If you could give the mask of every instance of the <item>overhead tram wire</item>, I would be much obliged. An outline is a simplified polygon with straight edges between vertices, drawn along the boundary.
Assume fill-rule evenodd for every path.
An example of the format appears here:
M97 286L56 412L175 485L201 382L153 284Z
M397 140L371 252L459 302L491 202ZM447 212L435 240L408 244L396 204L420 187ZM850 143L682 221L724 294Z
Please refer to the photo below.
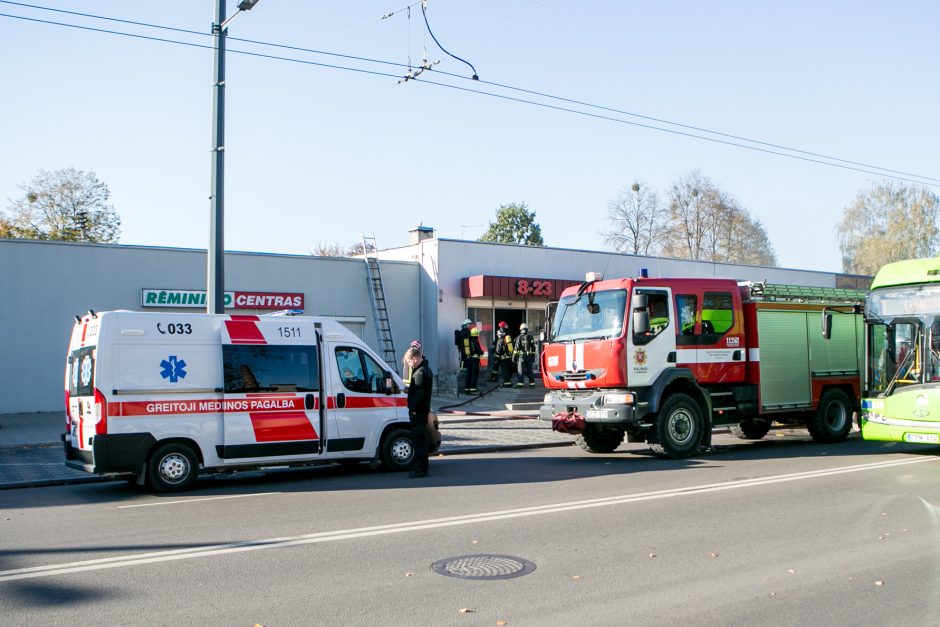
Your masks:
M638 127L803 161L935 187L940 183L940 179L802 150L652 117L517 87L486 81L474 81L480 84L519 92L669 125L727 138L725 140L617 118L500 94L422 79L424 83L506 100ZM6 17L45 24L205 49L213 49L213 46L182 41L8 14L0 13L0 17ZM229 37L228 39L245 43L404 68L405 64L357 56L247 39ZM314 66L398 79L400 75L364 69L246 51L228 50L232 53ZM146 27L202 36L212 36L202 32L44 7L5 0L0 0L0 4L8 4ZM458 74L434 70L441 75L464 80L473 80ZM737 143L743 141L757 146Z

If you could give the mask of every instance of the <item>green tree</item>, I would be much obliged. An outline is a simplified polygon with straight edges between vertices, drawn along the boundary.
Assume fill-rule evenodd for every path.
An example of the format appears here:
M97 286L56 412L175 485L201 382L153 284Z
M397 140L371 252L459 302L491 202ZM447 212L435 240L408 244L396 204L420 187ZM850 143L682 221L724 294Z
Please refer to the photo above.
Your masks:
M665 214L657 192L636 179L630 188L623 188L617 198L608 201L608 217L612 227L610 231L602 233L606 243L617 251L637 255L657 254L662 240Z
M540 227L536 221L536 215L534 211L529 212L526 202L502 205L496 210L496 222L490 222L487 232L479 238L479 242L522 244L532 246L544 246Z
M11 202L7 209L7 214L0 216L0 233L6 237L85 242L116 243L120 235L120 218L109 201L111 194L106 184L98 180L94 173L68 168L49 172L42 169L31 182L20 186L24 196Z
M868 189L860 191L853 202L844 208L842 221L835 227L842 256L843 271L847 273L873 275L886 263L908 259L935 256L940 250L940 198L926 187L887 180L873 185Z

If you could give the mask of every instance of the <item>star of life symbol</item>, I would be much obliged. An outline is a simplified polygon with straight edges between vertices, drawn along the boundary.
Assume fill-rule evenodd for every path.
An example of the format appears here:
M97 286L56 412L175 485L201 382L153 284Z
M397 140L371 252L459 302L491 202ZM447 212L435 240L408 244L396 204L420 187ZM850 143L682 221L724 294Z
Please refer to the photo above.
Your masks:
M168 379L172 383L177 383L179 379L185 378L187 374L185 369L186 365L185 360L176 358L178 357L171 355L166 359L161 361L160 367L162 368L161 375L164 379Z

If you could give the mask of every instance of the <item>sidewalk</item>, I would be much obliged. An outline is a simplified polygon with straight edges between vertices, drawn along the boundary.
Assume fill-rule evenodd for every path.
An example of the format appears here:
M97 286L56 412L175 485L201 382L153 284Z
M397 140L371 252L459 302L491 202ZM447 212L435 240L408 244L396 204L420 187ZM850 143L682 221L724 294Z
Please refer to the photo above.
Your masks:
M553 432L549 424L537 420L537 411L526 405L526 409L507 409L506 404L515 405L516 395L508 391L499 390L466 404L468 397L454 398L432 398L432 407L438 416L443 440L439 454L444 456L554 446L570 446L574 440L571 436ZM91 482L106 480L65 466L60 435L66 427L62 411L24 414L0 414L0 489Z

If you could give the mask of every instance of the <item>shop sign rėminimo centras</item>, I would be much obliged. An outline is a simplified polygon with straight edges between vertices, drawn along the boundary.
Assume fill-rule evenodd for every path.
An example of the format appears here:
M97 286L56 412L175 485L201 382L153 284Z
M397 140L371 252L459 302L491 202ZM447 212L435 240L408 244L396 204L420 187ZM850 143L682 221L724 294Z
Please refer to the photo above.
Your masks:
M231 309L275 310L282 309L304 309L304 293L265 292L247 291L231 291L224 294L224 307ZM180 308L200 308L206 306L206 290L150 289L145 287L142 291L141 307Z

